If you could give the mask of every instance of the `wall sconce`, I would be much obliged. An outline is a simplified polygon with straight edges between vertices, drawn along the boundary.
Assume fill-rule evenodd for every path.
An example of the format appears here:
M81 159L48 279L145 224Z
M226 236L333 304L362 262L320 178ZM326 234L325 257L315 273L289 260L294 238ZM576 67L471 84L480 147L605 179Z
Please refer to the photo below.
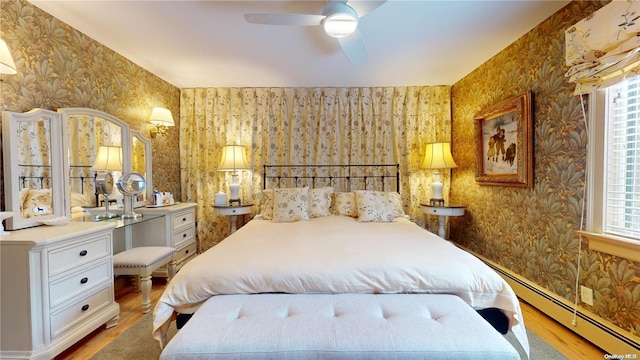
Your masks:
M17 69L13 60L11 54L7 45L4 40L0 39L0 74L17 74Z
M430 200L430 205L437 206L435 205L444 206L444 200L442 196L443 184L441 181L441 174L438 169L448 169L457 167L457 165L453 159L450 147L450 143L446 142L441 142L439 143L435 143L427 144L425 151L425 155L421 167L427 169L435 169L434 177L434 181L432 185L432 197Z
M155 138L158 134L163 135L167 133L168 127L172 127L176 125L175 124L171 113L168 109L160 107L154 107L152 111L151 116L149 122L157 126L150 128L150 137Z
M245 147L240 145L227 145L223 147L221 159L217 171L232 171L232 181L229 187L230 194L229 199L230 204L237 202L240 206L240 188L239 177L237 171L240 170L250 170L250 166L246 154Z

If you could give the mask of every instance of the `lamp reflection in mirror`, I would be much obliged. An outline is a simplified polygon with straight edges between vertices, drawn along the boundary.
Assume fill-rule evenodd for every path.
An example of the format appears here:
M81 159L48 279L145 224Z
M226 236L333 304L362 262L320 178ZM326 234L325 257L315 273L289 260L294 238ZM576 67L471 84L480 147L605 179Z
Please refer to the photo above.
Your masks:
M93 168L97 171L96 177L98 173L111 171L114 184L118 181L123 167L122 164L122 148L118 146L104 146L99 146ZM109 199L112 195L117 196L118 191L114 185L112 192L104 195L105 209L105 213L96 217L99 218L108 219L116 216L110 213L109 208ZM96 193L96 205L99 206L98 195Z
M17 69L13 60L11 54L7 45L4 40L0 39L0 74L17 74Z
M149 122L157 126L150 128L150 137L155 138L158 134L163 135L167 133L168 127L172 127L176 125L175 124L171 113L168 109L160 107L154 107L151 114Z
M229 187L230 194L229 199L229 204L238 203L240 206L240 187L238 170L251 170L247 156L245 147L240 145L227 145L223 147L221 159L217 171L228 171L232 172L232 181Z
M446 142L439 142L427 144L423 161L421 167L425 169L435 169L434 176L434 181L432 185L432 197L430 203L433 205L444 205L444 201L442 196L443 184L441 181L441 176L440 169L446 169L458 167L451 154L450 143Z

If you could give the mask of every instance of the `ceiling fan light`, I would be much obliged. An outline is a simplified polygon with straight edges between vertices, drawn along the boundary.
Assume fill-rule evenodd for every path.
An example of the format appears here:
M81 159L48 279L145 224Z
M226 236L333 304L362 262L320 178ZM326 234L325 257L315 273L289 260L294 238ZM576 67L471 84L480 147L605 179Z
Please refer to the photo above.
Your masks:
M357 18L345 13L338 13L326 17L323 22L323 27L326 33L330 36L337 38L345 37L354 33L356 29L358 24L358 20Z

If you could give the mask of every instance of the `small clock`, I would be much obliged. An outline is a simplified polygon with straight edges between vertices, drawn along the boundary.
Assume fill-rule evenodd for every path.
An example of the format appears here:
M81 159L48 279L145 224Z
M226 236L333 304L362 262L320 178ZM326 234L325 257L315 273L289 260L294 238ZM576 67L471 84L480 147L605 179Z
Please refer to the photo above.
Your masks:
M114 184L113 175L109 172L103 172L96 175L95 185L96 189L96 193L100 195L108 195L112 193Z

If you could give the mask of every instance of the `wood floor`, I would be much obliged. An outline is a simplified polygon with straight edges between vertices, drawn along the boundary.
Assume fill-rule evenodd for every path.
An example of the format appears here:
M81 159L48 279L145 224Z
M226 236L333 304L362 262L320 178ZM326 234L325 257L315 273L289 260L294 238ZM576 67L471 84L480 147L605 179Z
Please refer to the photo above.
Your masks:
M535 333L554 347L569 359L604 359L605 352L593 345L528 304L521 302L524 317L527 328ZM118 326L108 329L100 328L55 358L56 360L88 359L117 337L143 316L140 307L141 295L132 291L130 286L116 293L116 299L120 305L120 318ZM152 304L152 309L162 293L165 283L163 279L154 279L151 296Z

